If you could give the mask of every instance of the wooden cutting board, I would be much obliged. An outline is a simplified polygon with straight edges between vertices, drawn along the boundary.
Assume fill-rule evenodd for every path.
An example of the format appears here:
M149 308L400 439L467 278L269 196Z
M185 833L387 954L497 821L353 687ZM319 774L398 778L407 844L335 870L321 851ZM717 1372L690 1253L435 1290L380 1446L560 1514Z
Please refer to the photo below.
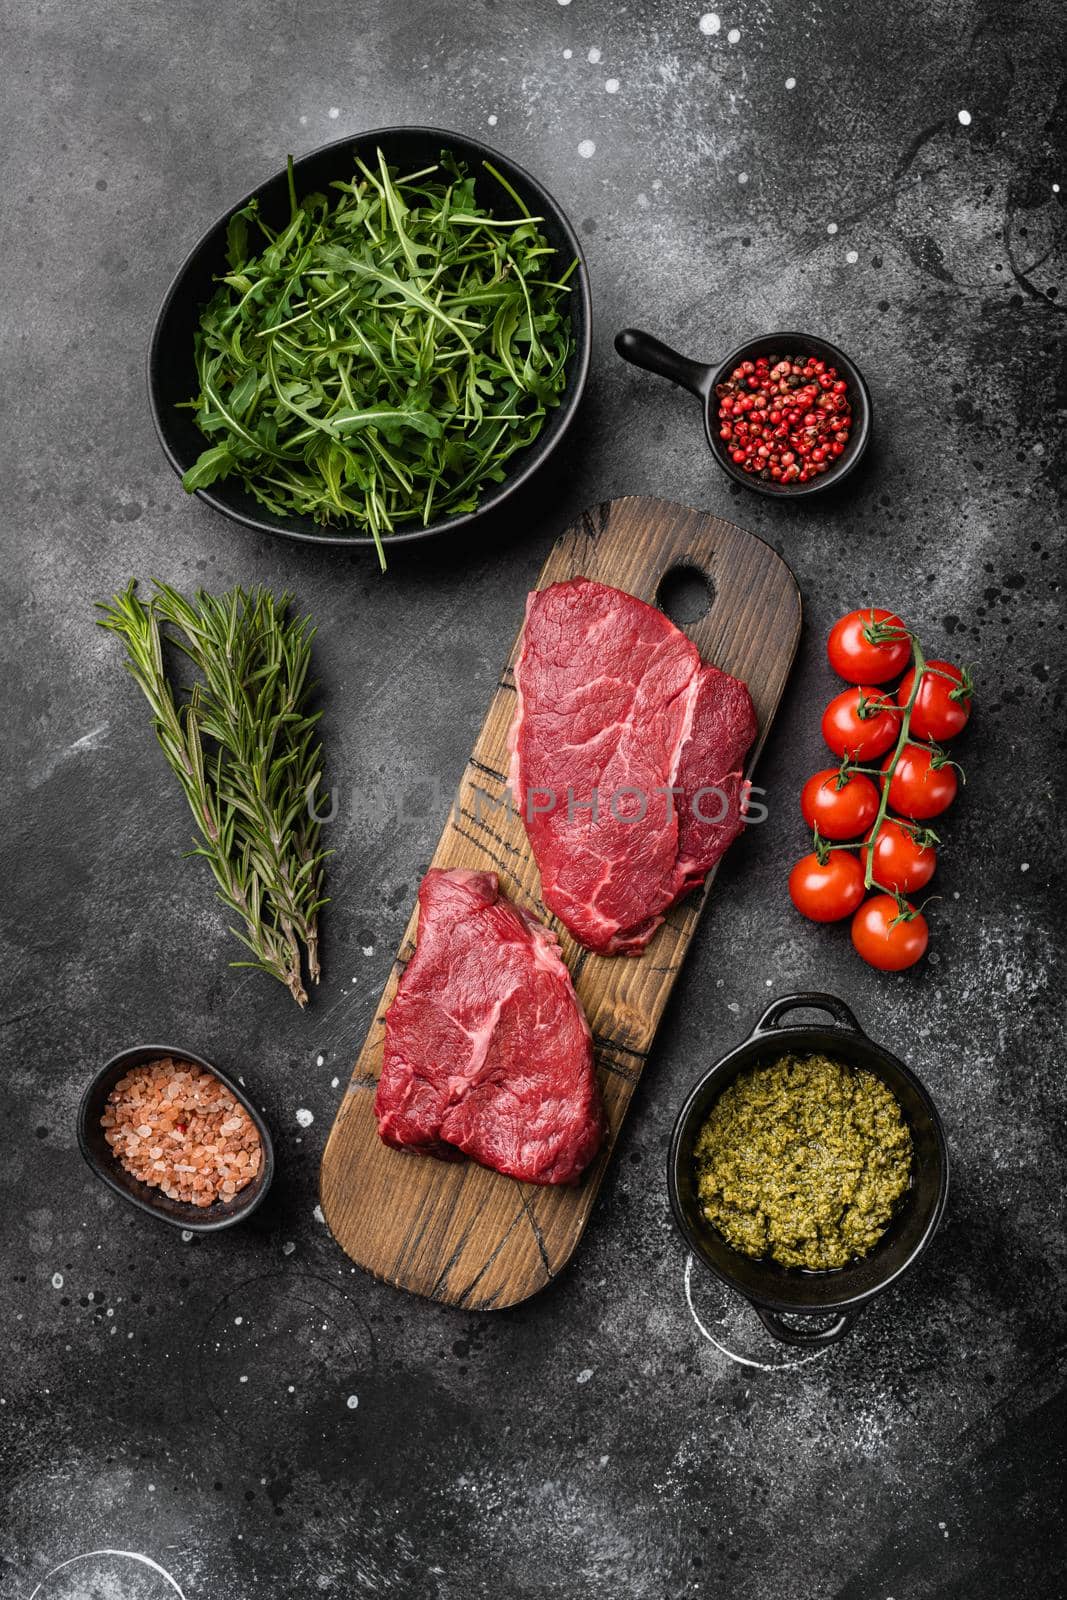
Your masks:
M394 1151L379 1140L372 1105L381 1064L386 1010L414 946L417 912L413 913L323 1155L320 1178L322 1211L334 1236L353 1261L396 1286L470 1310L498 1309L518 1303L546 1286L565 1267L583 1232L611 1152L714 878L670 911L641 958L603 957L584 951L540 902L540 880L521 820L504 803L508 765L506 743L515 708L514 666L520 645L517 639L460 784L457 800L433 857L434 867L494 870L507 897L531 910L556 931L590 1025L610 1129L601 1154L577 1187L546 1188L517 1182L471 1163L449 1163ZM713 516L662 500L634 497L608 502L587 513L557 541L538 580L539 588L583 574L655 603L663 577L679 565L696 568L708 579L713 601L703 618L684 629L706 659L749 684L760 728L749 761L750 774L778 706L795 654L801 622L800 592L788 567L764 541Z

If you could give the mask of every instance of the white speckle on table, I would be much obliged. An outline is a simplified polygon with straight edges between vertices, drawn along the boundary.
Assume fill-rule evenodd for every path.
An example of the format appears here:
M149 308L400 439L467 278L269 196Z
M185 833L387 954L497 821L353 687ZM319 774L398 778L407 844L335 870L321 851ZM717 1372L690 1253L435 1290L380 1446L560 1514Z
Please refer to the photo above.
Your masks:
M609 78L605 81L604 88L606 93L610 94L614 94L618 93L620 85L619 80L615 78Z
M1052 183L1052 191L1055 195L1060 193L1060 185L1057 183Z
M657 178L652 181L651 187L654 191L658 191L662 189L662 179Z
M110 724L105 722L71 743L66 749L65 754L71 754L78 753L84 750L92 750L96 748L109 728Z
M584 158L590 158L594 155L596 148L595 142L590 139L585 139L580 142L578 146L578 154Z
M1030 870L1030 862L1022 862L1020 865L1020 871L1024 873Z
M242 1384L247 1384L249 1380L247 1375L241 1375L239 1378L239 1382Z
M572 49L566 48L563 52L563 57L566 61L572 59L573 53Z
M972 115L968 110L962 109L958 112L958 119L960 124L965 127L971 125L972 121Z
M721 21L719 15L713 12L702 14L699 21L699 30L708 37L718 34L721 28Z
M295 1113L295 1117L299 1126L306 1128L311 1126L314 1120L314 1115L312 1111L306 1108L298 1108Z
M58 1290L62 1289L64 1282L64 1278L62 1274L57 1271L52 1277L51 1282L53 1289Z
M846 254L845 259L848 264L852 265L858 263L858 252L855 250L849 250Z
M64 749L47 755L38 770L31 772L30 779L30 787L35 789L50 778L59 766L66 761L68 757L95 750L99 745L108 731L111 724L105 722L74 741Z
M602 58L602 53L600 49L594 46L589 49L587 53L587 59L592 64L596 64L600 62Z
M325 1220L323 1212L320 1205L316 1204L313 1209L313 1217L318 1223L323 1224Z
M496 114L490 114L487 119L488 125L491 127L495 127L498 122L498 118Z
M321 1067L324 1063L324 1055L320 1053L316 1059L316 1064Z
M827 224L827 233L832 236L838 234L838 224L835 222L831 222Z
M785 87L787 91L793 90L796 86L797 81L795 77L791 76L785 80Z
M732 45L736 44L740 41L741 35L740 30L736 28L731 28L727 34L727 41Z
M308 119L306 115L301 115L298 120L300 126L307 127Z
M749 176L747 172L740 172L737 180L739 184L743 185L747 184L749 180Z
M282 1247L282 1253L284 1256L288 1256L295 1252L296 1246L294 1242L290 1241L286 1241Z
M371 943L370 945L361 946L363 955L368 958L373 956L375 952L375 946ZM494 121L496 119L490 119Z
M295 1386L291 1384L287 1386L287 1392L291 1394L295 1393Z
M340 1081L338 1077L334 1077L331 1081L331 1087L336 1089L339 1085L339 1081Z
M332 120L337 120L340 115L340 111L338 107L330 107L328 113L329 118Z
M592 1369L584 1369L577 1374L576 1382L583 1385L589 1381L593 1375Z
M186 1243L190 1242L193 1238L193 1233L189 1230L182 1230L180 1236L182 1241Z
M639 192L637 196L637 204L642 209L646 209L649 207L650 203L648 196L643 192Z
M566 6L570 4L572 0L558 0L558 4L562 6Z
M239 1315L234 1317L234 1326L241 1326L243 1323L243 1316Z
M346 1403L348 1409L353 1410L357 1409L359 1403L358 1395L352 1394L348 1396Z

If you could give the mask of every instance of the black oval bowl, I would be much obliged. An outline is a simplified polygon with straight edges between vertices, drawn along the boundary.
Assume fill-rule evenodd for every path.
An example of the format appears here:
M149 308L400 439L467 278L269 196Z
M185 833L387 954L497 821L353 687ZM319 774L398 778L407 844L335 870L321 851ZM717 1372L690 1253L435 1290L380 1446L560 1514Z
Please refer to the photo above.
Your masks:
M566 261L577 258L569 299L574 339L561 403L550 412L537 439L511 458L504 482L489 487L477 508L423 525L408 525L385 539L386 546L415 541L466 528L516 495L560 443L576 412L587 379L591 345L591 301L588 272L579 239L562 209L536 179L501 153L480 142L445 129L407 126L375 129L325 145L294 162L297 195L326 190L331 182L352 176L354 152L371 163L379 146L389 163L412 171L433 163L444 147L465 161L475 175L478 198L503 218L518 214L501 186L479 172L487 158L505 177L534 215L542 218L543 233ZM194 360L194 339L202 308L216 291L215 279L226 271L226 228L232 214L255 197L266 223L277 227L289 219L288 175L284 169L228 208L191 251L167 290L151 336L147 366L149 402L159 441L179 478L192 466L209 442L195 425L192 412L177 407L195 397L199 389ZM230 519L258 531L312 543L374 548L371 536L324 526L309 518L282 518L269 511L235 478L195 491L202 500Z
M677 1118L669 1145L668 1190L676 1222L694 1254L720 1279L750 1302L774 1337L791 1344L816 1345L833 1342L847 1331L864 1305L890 1287L915 1264L932 1239L944 1211L948 1187L948 1152L940 1117L925 1088L910 1069L866 1035L845 1003L828 994L809 993L786 996L772 1003L747 1039L697 1080ZM907 1121L913 1142L912 1180L886 1232L867 1256L843 1268L819 1273L787 1269L768 1259L755 1260L734 1250L704 1217L696 1194L695 1142L715 1100L743 1071L770 1064L785 1054L819 1052L875 1074L893 1092ZM829 1012L837 1026L778 1025L779 1018L802 1007ZM813 1327L781 1321L782 1314L803 1318L833 1319L830 1326Z
M81 1152L92 1171L114 1191L142 1210L187 1231L208 1233L224 1229L246 1218L261 1204L274 1177L274 1155L271 1135L263 1118L241 1086L215 1065L187 1049L163 1045L137 1045L114 1055L87 1085L78 1112L77 1135ZM100 1121L111 1089L129 1069L165 1056L191 1062L219 1079L250 1116L260 1137L262 1149L261 1167L254 1180L231 1201L202 1208L170 1199L158 1189L141 1182L126 1171L108 1144Z
M782 500L809 497L839 485L858 465L867 448L872 428L872 407L869 389L857 365L842 351L819 336L798 332L774 332L746 341L717 364L700 363L678 353L653 336L635 329L625 329L615 336L615 349L625 360L681 385L701 399L706 440L717 463L730 477L750 490ZM850 437L841 456L823 473L807 482L784 485L747 473L731 459L726 443L719 436L716 388L727 380L738 363L774 353L779 355L810 354L835 366L847 385L852 414Z

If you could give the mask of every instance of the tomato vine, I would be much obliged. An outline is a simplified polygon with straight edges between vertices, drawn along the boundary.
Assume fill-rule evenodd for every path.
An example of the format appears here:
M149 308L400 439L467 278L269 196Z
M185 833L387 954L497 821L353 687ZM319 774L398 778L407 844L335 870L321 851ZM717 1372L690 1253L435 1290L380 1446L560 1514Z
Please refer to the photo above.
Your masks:
M939 836L927 823L951 805L964 774L937 739L954 737L968 722L974 685L969 671L949 662L929 659L920 640L895 614L871 608L843 616L831 631L827 649L833 669L852 686L831 699L822 719L823 737L840 758L839 765L814 774L804 786L800 806L812 830L812 854L796 864L790 879L790 895L798 909L813 921L834 921L852 913L858 899L874 890L875 896L855 909L852 940L866 961L896 971L920 958L926 945L925 918L907 897L925 886L935 870ZM847 791L854 780L868 789ZM897 690L885 686L899 679Z

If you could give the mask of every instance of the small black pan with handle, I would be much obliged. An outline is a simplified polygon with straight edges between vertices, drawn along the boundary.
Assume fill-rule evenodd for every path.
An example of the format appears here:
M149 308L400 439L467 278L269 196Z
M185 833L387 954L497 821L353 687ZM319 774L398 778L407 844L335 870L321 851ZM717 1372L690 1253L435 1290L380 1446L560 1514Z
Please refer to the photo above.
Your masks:
M715 460L732 479L757 492L779 498L799 498L818 494L840 483L854 470L866 450L871 431L871 397L862 373L852 360L839 349L820 337L798 332L774 332L748 341L718 363L705 364L684 356L651 334L628 327L614 337L616 352L628 362L682 386L702 400L705 434ZM734 462L719 430L717 390L741 362L774 355L781 359L795 354L812 355L834 367L848 386L847 395L852 413L850 436L843 452L828 469L806 482L780 483L751 472Z

